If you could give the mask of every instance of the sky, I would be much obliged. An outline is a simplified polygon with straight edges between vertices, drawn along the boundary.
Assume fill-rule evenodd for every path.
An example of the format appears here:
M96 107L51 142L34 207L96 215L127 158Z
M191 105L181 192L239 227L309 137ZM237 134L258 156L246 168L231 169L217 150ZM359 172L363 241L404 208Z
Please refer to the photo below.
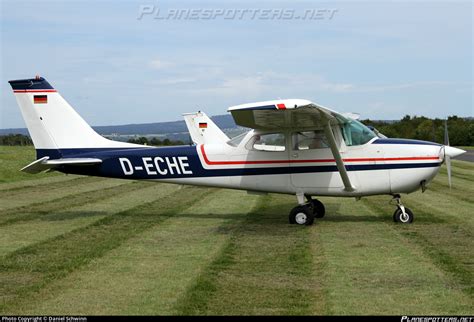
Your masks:
M398 119L408 114L444 118L449 115L474 116L473 93L473 34L472 25L473 5L472 1L336 1L328 2L306 1L125 1L58 1L0 0L1 87L0 112L0 128L13 128L25 126L8 81L41 75L92 125L111 125L181 120L183 113L201 110L210 115L226 114L229 106L258 101L289 98L307 99L341 112L359 113L363 119Z

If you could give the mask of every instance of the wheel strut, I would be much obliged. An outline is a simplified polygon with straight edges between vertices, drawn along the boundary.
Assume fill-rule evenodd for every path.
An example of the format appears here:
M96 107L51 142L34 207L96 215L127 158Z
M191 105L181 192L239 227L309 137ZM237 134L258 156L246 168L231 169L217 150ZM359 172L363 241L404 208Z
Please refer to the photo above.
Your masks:
M395 200L397 208L394 213L393 218L394 222L408 223L412 222L414 217L412 211L404 206L401 201L401 196L398 194L394 194L392 200Z
M397 194L393 196L393 199L395 199L397 206L401 211L403 216L406 217L407 215L405 209L405 208L401 201L401 196L398 194Z

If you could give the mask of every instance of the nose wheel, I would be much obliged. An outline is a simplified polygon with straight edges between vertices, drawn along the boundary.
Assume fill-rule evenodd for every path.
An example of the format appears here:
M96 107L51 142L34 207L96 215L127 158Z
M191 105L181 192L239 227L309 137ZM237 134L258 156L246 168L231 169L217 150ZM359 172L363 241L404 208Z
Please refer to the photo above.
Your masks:
M414 218L413 212L408 208L404 206L401 202L401 198L400 195L395 195L393 199L394 200L396 201L397 207L393 215L393 221L399 223L408 224L413 222Z

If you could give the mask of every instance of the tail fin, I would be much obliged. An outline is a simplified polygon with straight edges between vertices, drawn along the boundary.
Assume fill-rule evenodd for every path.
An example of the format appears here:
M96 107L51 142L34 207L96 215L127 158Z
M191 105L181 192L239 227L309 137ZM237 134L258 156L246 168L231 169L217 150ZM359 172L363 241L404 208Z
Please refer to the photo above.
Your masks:
M224 143L228 141L229 139L225 133L203 112L197 112L193 113L189 113L183 115L191 137L192 141L196 144L213 144Z
M58 158L62 156L61 150L65 149L106 148L119 148L136 147L139 145L108 140L94 131L81 117L45 79L37 76L33 79L13 80L9 82L13 90L35 147L37 151L38 158L45 156L52 158Z

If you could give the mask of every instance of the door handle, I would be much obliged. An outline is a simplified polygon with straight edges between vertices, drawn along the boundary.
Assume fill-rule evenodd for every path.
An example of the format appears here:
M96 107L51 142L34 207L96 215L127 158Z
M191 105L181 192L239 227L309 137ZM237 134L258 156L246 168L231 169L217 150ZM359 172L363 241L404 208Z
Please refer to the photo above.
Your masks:
M293 153L292 157L294 158L298 158L298 153Z

